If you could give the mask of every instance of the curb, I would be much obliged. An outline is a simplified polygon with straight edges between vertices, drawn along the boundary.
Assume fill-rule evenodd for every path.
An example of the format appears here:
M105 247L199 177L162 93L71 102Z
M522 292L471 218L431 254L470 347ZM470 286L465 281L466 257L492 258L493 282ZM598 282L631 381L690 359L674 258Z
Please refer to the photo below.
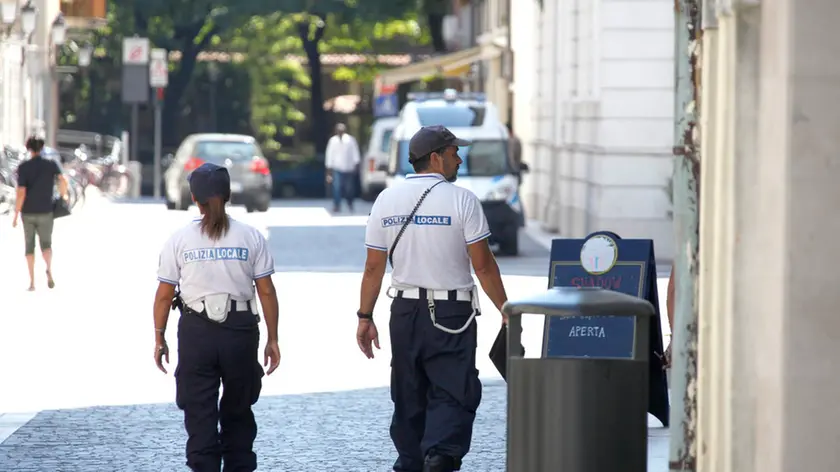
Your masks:
M527 235L533 240L545 248L550 251L553 239L562 238L559 234L547 232L540 227L540 222L533 220L528 220L524 229Z
M4 414L0 413L0 445L4 442L19 429L25 425L35 417L39 412L35 412L33 413L6 413Z

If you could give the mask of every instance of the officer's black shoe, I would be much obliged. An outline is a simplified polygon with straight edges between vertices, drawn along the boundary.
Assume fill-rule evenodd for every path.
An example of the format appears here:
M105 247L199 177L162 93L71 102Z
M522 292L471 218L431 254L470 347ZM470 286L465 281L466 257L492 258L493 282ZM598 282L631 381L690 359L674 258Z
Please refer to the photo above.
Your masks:
M437 455L435 454L426 457L424 464L423 472L451 472L460 471L461 459L448 456Z

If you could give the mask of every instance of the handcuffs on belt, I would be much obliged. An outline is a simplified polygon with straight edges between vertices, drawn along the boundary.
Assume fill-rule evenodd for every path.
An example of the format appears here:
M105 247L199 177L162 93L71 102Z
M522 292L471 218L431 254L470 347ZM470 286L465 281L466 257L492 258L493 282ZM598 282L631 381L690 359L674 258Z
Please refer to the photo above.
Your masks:
M430 316L433 326L440 330L450 334L460 334L467 330L476 317L480 314L480 307L477 286L473 285L469 290L457 290L465 292L469 291L471 295L472 312L469 318L461 328L456 329L452 329L445 326L441 325L436 322L436 312L434 295L434 290L430 290L426 289L426 294ZM396 291L405 290L392 286L386 290L386 295L390 298L396 298L390 294L392 288Z

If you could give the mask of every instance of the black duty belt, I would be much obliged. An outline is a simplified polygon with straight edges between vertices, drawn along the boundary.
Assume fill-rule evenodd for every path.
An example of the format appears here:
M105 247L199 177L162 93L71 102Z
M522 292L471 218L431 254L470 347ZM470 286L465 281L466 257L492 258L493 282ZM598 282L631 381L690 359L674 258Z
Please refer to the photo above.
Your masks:
M230 326L230 315L224 323L219 323L210 319L205 310L197 311L184 304L179 292L177 292L172 303L172 310L178 309L182 315L187 314L196 316L221 327L240 330L250 330L256 328L260 321L260 316L253 313L257 305L250 305L256 301L243 302L231 301L233 307L240 308L237 304L246 304L247 311L239 310L230 310L228 314L241 314L246 313L254 318L254 322L253 326L247 325Z

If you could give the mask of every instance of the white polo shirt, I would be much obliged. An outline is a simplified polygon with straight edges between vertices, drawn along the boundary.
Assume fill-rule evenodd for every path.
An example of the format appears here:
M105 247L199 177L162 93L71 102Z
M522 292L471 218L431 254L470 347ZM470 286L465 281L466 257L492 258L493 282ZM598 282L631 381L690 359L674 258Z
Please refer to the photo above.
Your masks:
M341 136L335 135L330 138L326 149L325 164L325 168L341 172L354 172L360 161L360 152L358 144L355 138L346 133Z
M396 247L393 257L392 285L397 288L423 288L437 290L465 290L474 286L467 246L490 237L490 230L480 202L473 192L444 181L431 190L416 213L412 223L408 225ZM366 247L388 252L404 222L426 189L445 179L439 174L412 174L407 176L404 183L386 189L378 195L367 223L365 243Z
M205 296L225 293L230 295L232 300L249 301L255 298L254 280L274 274L274 261L263 235L255 228L229 217L231 224L226 235L215 241L201 233L199 219L174 233L165 244L160 254L158 274L158 280L175 285L180 285L181 297L186 305L202 300Z

